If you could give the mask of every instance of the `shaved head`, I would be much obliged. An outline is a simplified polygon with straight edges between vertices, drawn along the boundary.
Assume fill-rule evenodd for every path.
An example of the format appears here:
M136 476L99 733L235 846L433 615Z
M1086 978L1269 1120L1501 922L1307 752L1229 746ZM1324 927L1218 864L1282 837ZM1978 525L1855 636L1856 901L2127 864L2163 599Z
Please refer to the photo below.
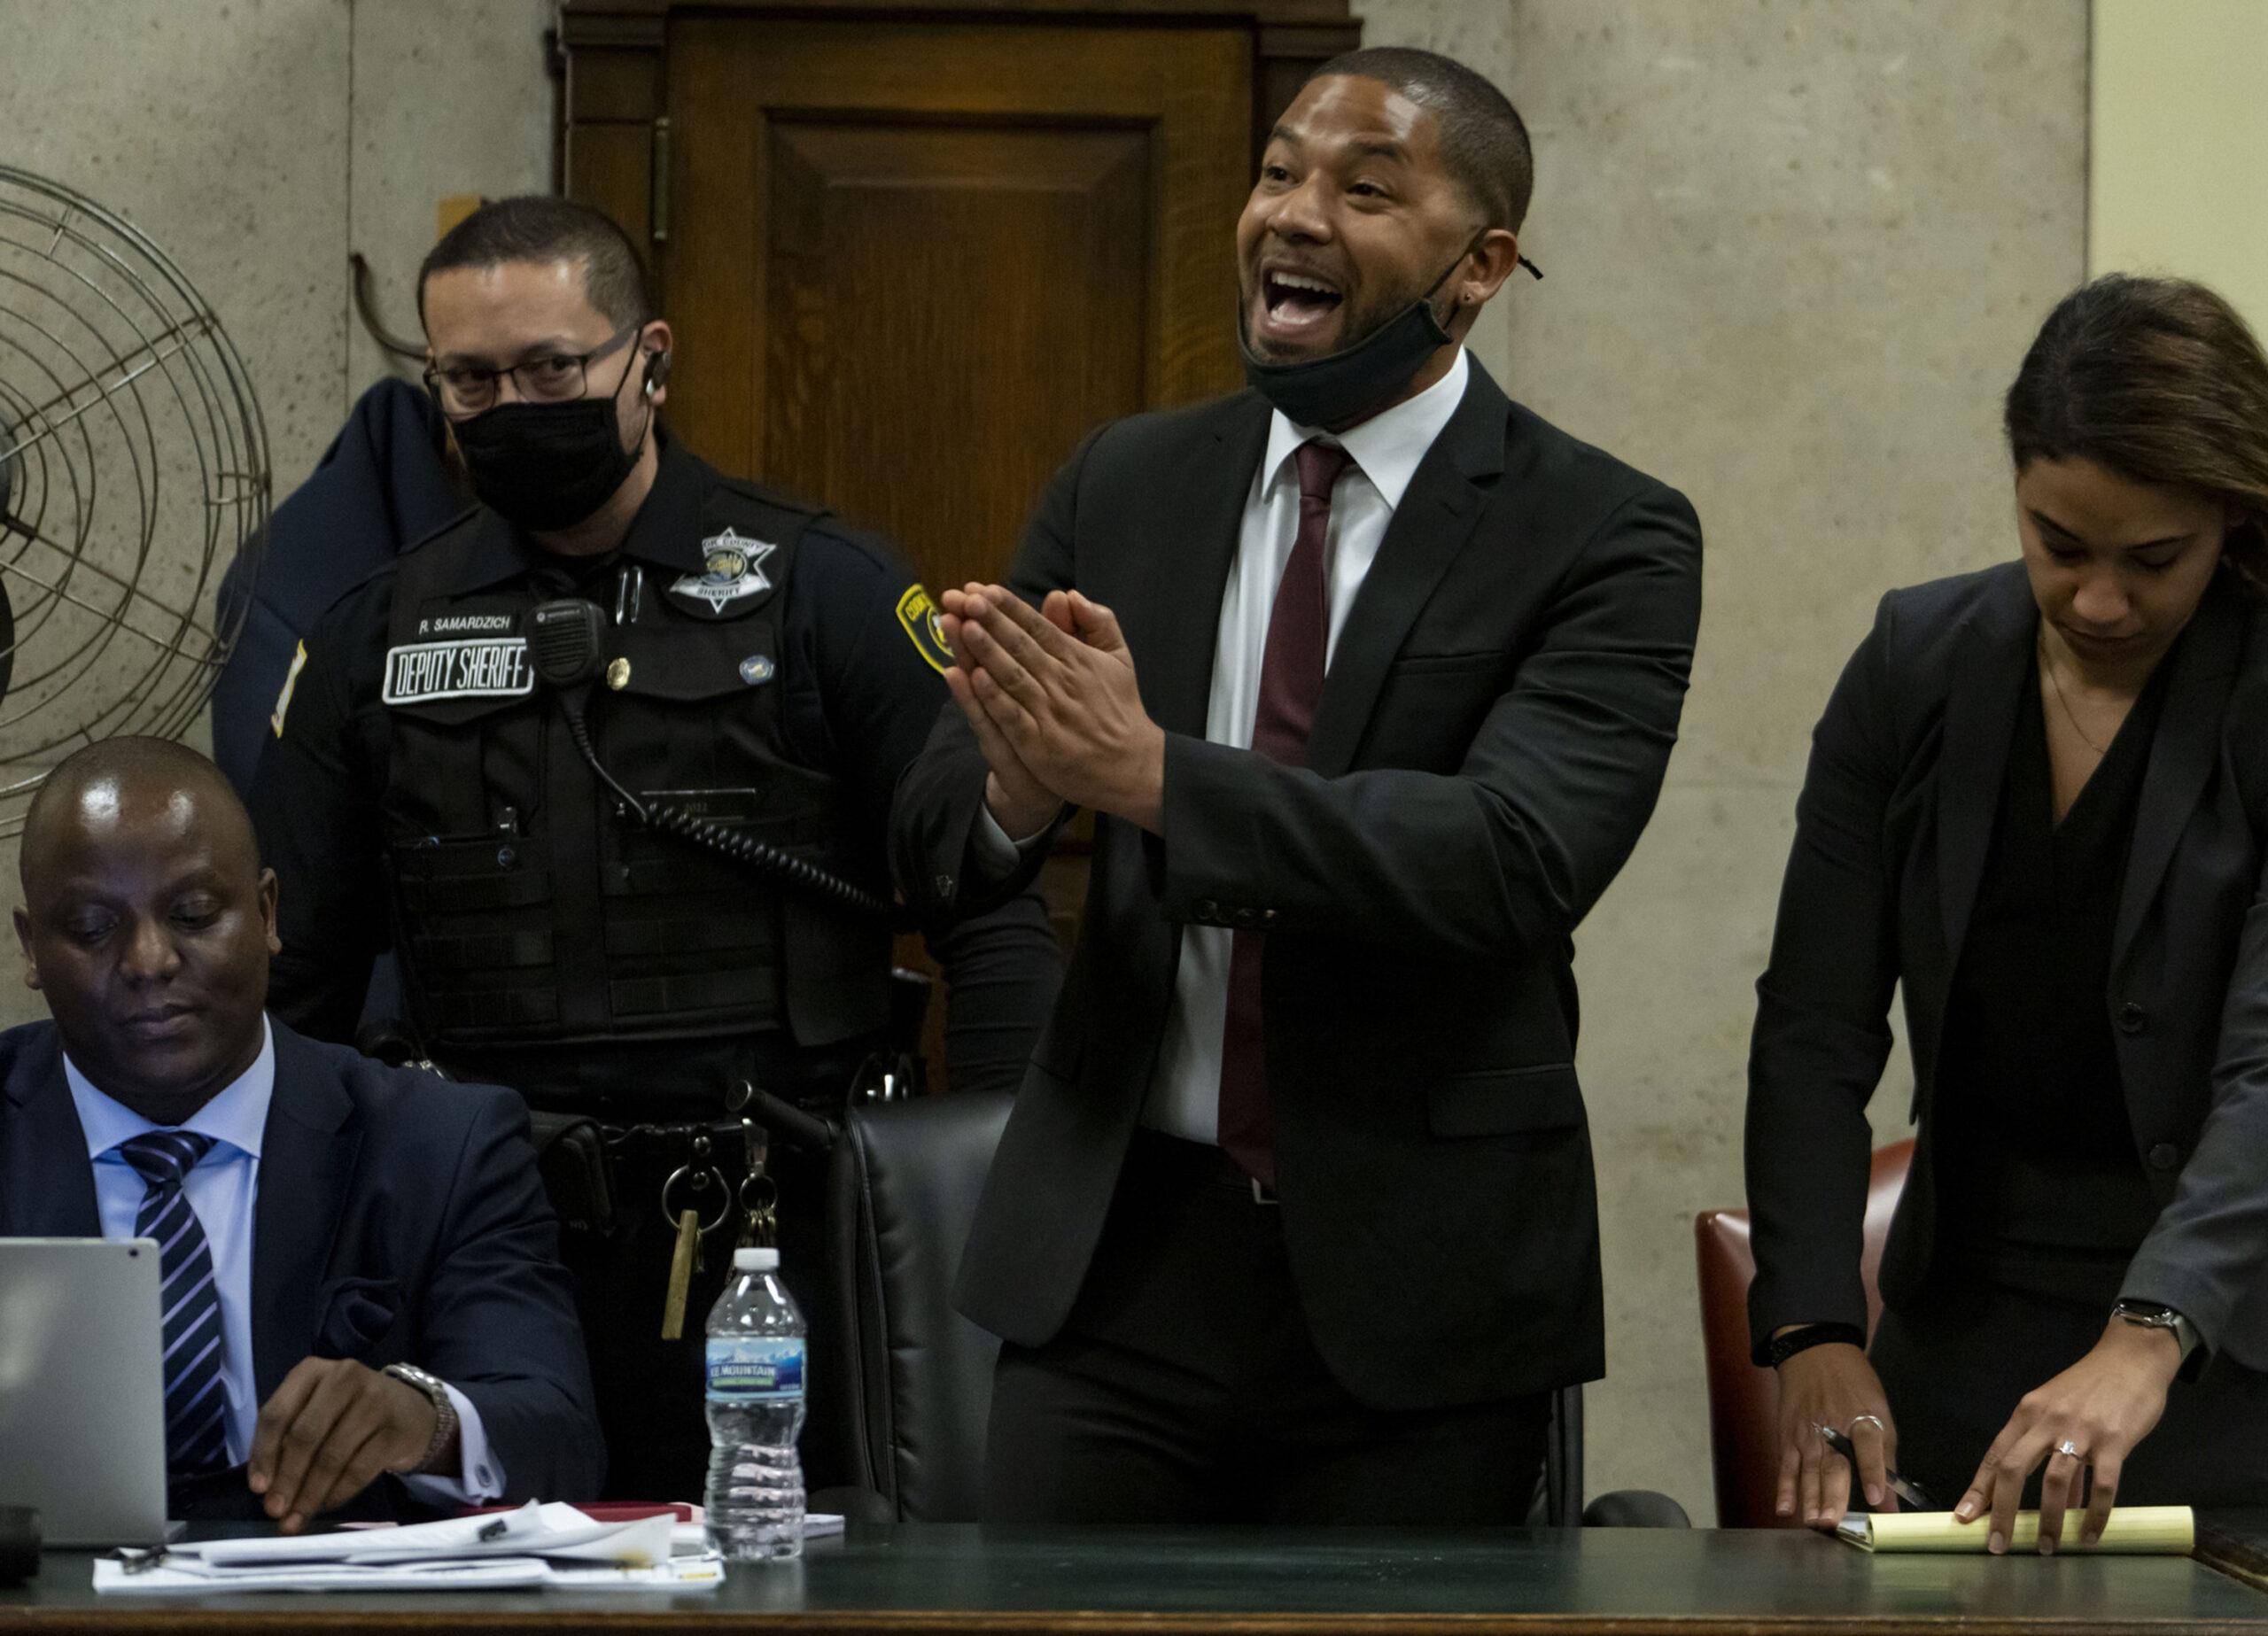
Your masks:
M170 740L128 736L98 742L69 756L46 779L27 815L19 864L26 905L14 917L30 987L44 995L71 1061L99 1091L158 1124L177 1125L249 1068L262 1050L268 958L276 950L275 876L260 868L252 826L237 794L208 758Z
M155 798L211 827L213 839L232 852L239 846L255 873L259 868L257 844L250 818L239 797L215 764L201 754L173 740L144 736L128 736L99 740L73 754L53 770L35 794L27 814L19 855L19 878L28 898L40 849L69 826L114 819L130 800Z

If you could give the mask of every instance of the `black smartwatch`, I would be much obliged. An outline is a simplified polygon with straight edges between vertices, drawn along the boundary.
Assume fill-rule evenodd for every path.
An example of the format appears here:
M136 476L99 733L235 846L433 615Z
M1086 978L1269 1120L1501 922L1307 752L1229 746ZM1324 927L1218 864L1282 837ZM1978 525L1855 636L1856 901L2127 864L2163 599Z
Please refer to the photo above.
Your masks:
M2122 1299L2114 1304L2113 1315L2137 1327L2168 1330L2177 1341L2181 1363L2186 1366L2201 1344L2201 1337L2193 1323L2176 1310L2163 1304Z
M1859 1326L1844 1322L1825 1322L1805 1324L1772 1337L1766 1345L1762 1361L1775 1369L1797 1354L1818 1345L1841 1343L1864 1347L1865 1334Z

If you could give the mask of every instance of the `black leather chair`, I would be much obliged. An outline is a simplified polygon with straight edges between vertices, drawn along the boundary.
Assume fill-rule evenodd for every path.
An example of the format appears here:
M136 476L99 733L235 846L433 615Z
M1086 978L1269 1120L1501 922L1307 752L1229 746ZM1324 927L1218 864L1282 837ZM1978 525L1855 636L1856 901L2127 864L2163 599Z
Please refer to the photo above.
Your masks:
M1556 1391L1547 1445L1546 1463L1528 1518L1529 1526L1647 1527L1690 1528L1690 1517L1673 1498L1652 1490L1617 1490L1584 1503L1582 1388L1580 1384Z
M850 1360L846 1392L827 1396L828 1424L806 1433L832 1438L830 1469L849 1474L855 1488L813 1494L812 1508L873 1520L975 1521L980 1514L986 1424L998 1340L951 1308L951 1290L983 1180L1014 1100L1006 1095L955 1094L897 1102L856 1104L834 1138L828 1178L829 1265L835 1358ZM1690 1526L1686 1514L1666 1495L1624 1490L1584 1505L1581 1390L1573 1386L1556 1394L1547 1457L1530 1513L1531 1526Z
M829 1265L836 1358L850 1360L838 1469L873 1497L853 1512L898 1520L975 1521L980 1513L986 1430L998 1340L952 1309L951 1292L984 1177L1014 1101L1006 1093L963 1093L854 1105L836 1135L828 1173Z

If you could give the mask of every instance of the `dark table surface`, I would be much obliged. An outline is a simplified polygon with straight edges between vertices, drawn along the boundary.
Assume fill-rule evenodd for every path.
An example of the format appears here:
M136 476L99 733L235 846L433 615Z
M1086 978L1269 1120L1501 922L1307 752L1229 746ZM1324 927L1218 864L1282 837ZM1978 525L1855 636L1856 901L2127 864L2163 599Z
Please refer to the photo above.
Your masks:
M0 1591L0 1631L442 1629L620 1630L646 1626L893 1632L1004 1631L1130 1636L1192 1630L1285 1636L1343 1630L1410 1636L1558 1632L1992 1632L2268 1631L2268 1593L2187 1558L1869 1555L1826 1538L1794 1531L1596 1530L1440 1534L1352 1530L1009 1529L914 1524L856 1528L844 1539L813 1542L802 1562L740 1567L718 1592L663 1596L595 1593L268 1595L187 1599L96 1597L87 1554L52 1553L28 1587Z
M2199 1518L2197 1554L2218 1570L2268 1591L2268 1509L2208 1511Z

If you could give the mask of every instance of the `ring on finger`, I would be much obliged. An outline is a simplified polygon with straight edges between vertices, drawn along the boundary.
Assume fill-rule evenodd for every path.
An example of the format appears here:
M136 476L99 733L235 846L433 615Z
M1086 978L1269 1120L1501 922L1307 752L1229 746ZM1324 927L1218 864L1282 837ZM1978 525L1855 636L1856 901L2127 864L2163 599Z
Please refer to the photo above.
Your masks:
M2068 1438L2056 1445L2054 1453L2076 1460L2084 1460L2084 1454L2073 1440Z
M1871 1424L1878 1431L1887 1433L1888 1429L1884 1422L1879 1417L1870 1414L1862 1414L1852 1417L1845 1435L1860 1424Z

